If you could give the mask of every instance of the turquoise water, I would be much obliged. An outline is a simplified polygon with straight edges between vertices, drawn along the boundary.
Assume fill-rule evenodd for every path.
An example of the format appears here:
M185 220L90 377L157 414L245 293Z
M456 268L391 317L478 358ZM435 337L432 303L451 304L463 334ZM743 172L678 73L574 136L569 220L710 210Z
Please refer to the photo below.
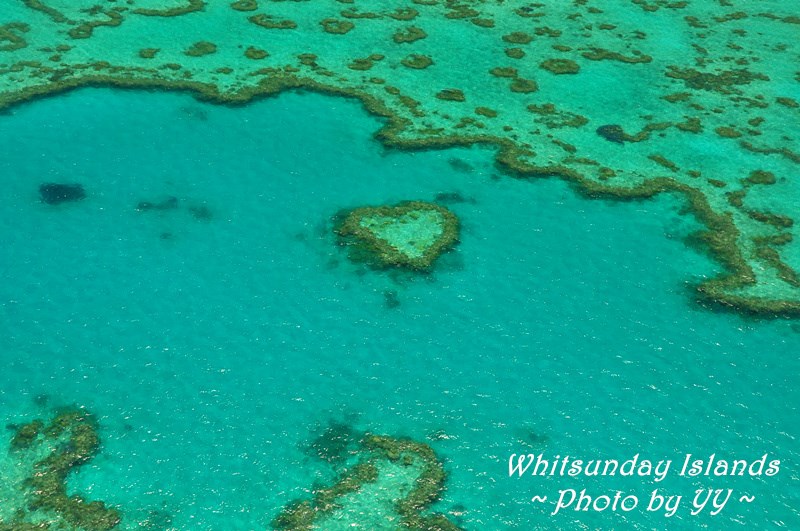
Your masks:
M752 321L733 314L708 312L693 302L690 284L717 272L717 265L682 242L697 226L676 196L630 203L585 200L559 180L516 181L495 168L491 150L477 148L411 153L387 151L370 137L382 125L354 102L311 94L286 94L239 108L204 105L182 94L85 89L14 108L0 119L0 249L0 346L5 368L0 379L0 419L9 424L46 414L50 406L78 403L100 416L102 452L70 479L70 488L122 508L124 529L163 511L162 529L264 529L287 501L306 495L314 481L330 481L333 471L303 449L331 420L347 421L359 429L426 440L445 461L449 488L435 510L465 512L452 518L467 529L686 528L795 528L800 525L798 477L799 324L789 321ZM331 217L340 209L412 199L433 200L437 194L457 192L466 200L448 205L462 220L461 243L430 276L391 275L350 265L331 233ZM638 452L648 458L681 460L685 453L751 460L766 454L782 460L781 472L773 478L668 479L660 484L636 478L589 480L507 477L507 457L512 451L625 459ZM654 487L691 497L696 487L732 488L757 496L751 505L732 502L718 517L689 517L686 507L670 520L639 510L624 514L568 512L550 517L551 507L529 502L534 493L554 496L560 487L584 487L602 495L620 489L646 498ZM83 183L88 199L53 207L38 201L38 185L50 181ZM136 205L178 197L177 209L141 212ZM387 305L387 292L397 292L398 306ZM197 219L198 206L212 214Z

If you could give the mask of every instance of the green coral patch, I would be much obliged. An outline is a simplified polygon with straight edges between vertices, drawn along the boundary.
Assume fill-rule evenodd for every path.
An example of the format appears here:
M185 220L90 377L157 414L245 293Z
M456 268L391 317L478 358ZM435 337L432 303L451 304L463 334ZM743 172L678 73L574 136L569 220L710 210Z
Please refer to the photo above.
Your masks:
M433 61L430 57L423 55L416 54L412 54L401 60L401 64L409 68L416 69L424 69L432 65Z
M25 23L15 22L14 22L0 26L0 51L13 51L27 46L27 41L20 35L26 33L31 29L29 25Z
M444 488L446 476L442 463L428 445L411 440L374 435L365 435L357 451L360 458L354 465L342 471L333 485L315 489L311 500L298 500L287 505L271 524L276 530L295 531L335 528L387 529L387 522L396 522L396 529L459 531L459 527L442 514L423 514L432 503L438 500Z
M325 32L333 34L345 34L352 30L355 26L352 22L344 20L340 20L329 18L321 21L320 24Z
M579 65L574 61L567 59L560 58L558 59L549 59L540 63L540 67L555 74L577 74L580 70Z
M367 207L357 208L343 215L335 230L345 244L351 246L353 257L362 258L376 267L403 267L418 270L429 269L440 255L451 248L458 242L459 232L458 218L449 210L439 205L417 201L411 201L392 206Z
M190 48L186 50L185 54L192 57L199 57L217 52L217 46L213 43L206 41L200 41L193 44Z
M94 417L86 411L78 408L70 408L59 412L47 423L39 419L20 426L13 426L14 431L7 457L0 461L0 475L5 479L0 487L0 529L7 530L42 529L79 529L85 531L105 531L117 527L121 520L121 514L116 509L107 507L102 501L89 501L79 494L67 495L66 481L70 473L93 458L100 446L97 423Z

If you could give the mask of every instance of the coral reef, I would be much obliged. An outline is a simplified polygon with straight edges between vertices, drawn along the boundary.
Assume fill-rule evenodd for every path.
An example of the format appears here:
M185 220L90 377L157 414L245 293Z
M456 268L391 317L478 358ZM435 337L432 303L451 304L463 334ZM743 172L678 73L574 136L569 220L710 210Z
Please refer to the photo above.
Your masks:
M283 20L274 20L271 16L263 14L257 14L259 15L254 15L248 18L249 21L256 25L266 29L292 30L297 28L296 22L287 19Z
M448 101L463 102L467 100L463 92L459 89L451 89L444 89L438 92L436 95L437 98L443 100Z
M200 41L193 44L190 48L186 50L185 54L192 57L199 57L217 52L217 46L213 43L206 41Z
M236 0L231 4L231 8L235 10L242 11L254 11L258 8L258 4L256 0Z
M511 82L510 88L512 92L523 93L529 93L538 91L538 85L535 81L518 77Z
M503 36L502 38L505 42L513 44L527 44L534 40L532 36L524 32L517 31Z
M148 0L90 6L83 2L28 0L7 5L0 23L0 108L87 85L190 91L203 101L235 105L287 90L301 89L360 99L368 111L387 120L376 136L388 147L403 149L436 149L477 144L494 146L501 169L520 178L552 176L570 180L588 197L644 198L665 191L684 195L691 214L708 225L705 249L723 266L719 276L696 285L700 302L769 316L800 314L800 289L793 280L800 269L800 240L794 236L797 228L775 220L800 216L797 204L785 199L796 195L790 176L800 162L795 122L800 106L796 15L789 4L775 4L768 14L754 5L648 2L632 2L602 10L586 2L445 2L422 0L391 7L373 0L298 2L176 0L165 7ZM771 172L779 178L760 194L740 194L753 171ZM456 25L471 46L455 54L449 25ZM625 156L606 142L598 141L597 131L607 141L625 144ZM709 151L731 153L730 157L706 157ZM677 31L686 37L677 42L672 37ZM620 129L598 129L616 123Z
M390 522L395 522L398 529L457 531L459 527L442 514L427 513L427 509L439 499L444 489L446 475L442 464L430 446L408 439L365 434L355 451L358 461L343 470L333 485L314 489L312 499L295 501L287 505L273 521L272 525L276 530L299 531L325 528L325 522L335 521L339 525L347 525L375 529L384 528Z
M259 60L267 58L270 55L267 51L251 46L246 49L244 53L247 58L255 60Z
M416 54L412 54L402 59L401 64L409 68L418 69L424 69L432 65L433 61L430 57L423 55Z
M13 51L27 46L27 43L21 35L30 31L30 27L27 23L12 22L7 24L0 26L0 51Z
M580 70L579 64L574 61L567 59L548 59L540 63L541 68L555 74L578 74Z
M92 459L99 449L100 442L96 420L90 413L77 407L59 411L49 422L38 419L23 425L13 427L14 431L10 446L11 462L27 472L24 479L17 485L5 486L17 489L21 497L3 501L10 504L18 499L20 504L13 513L13 521L0 522L0 529L18 530L29 529L80 529L84 531L105 531L117 527L121 520L120 511L107 507L102 501L89 501L80 495L68 495L66 481L71 472Z
M396 43L400 44L405 43L412 43L419 40L423 39L427 37L427 33L420 28L415 27L411 26L403 30L398 31L393 35L393 39Z
M626 134L621 126L616 124L602 125L596 129L596 133L603 138L611 142L622 144L629 139L628 135Z
M160 50L156 48L144 48L139 51L139 56L142 58L147 59L151 59L155 57L156 55Z
M352 22L344 20L339 20L331 18L327 19L323 19L320 23L324 31L328 33L335 34L343 35L351 31L355 26Z
M206 0L185 0L185 4L163 9L141 8L133 9L133 14L158 17L176 17L189 14L194 12L201 11L206 7Z
M428 270L441 254L449 250L458 242L459 232L458 218L447 209L439 205L418 201L410 201L393 206L363 207L339 214L334 229L343 243L350 248L350 254L355 260L364 261L377 268L402 267L418 270Z

